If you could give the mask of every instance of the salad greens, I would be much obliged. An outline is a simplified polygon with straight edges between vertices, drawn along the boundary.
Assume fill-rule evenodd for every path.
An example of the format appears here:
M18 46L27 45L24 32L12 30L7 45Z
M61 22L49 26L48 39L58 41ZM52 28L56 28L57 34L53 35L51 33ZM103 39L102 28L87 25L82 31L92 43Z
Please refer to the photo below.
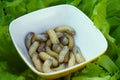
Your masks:
M104 55L103 55L93 62L89 63L84 69L68 75L61 78L55 79L58 80L63 80L61 79L68 80L120 80L120 4L120 0L0 0L0 80L44 80L46 79L42 78L31 71L21 59L12 43L9 33L8 28L9 23L14 19L18 17L33 11L47 7L56 5L61 4L69 4L75 6L79 9L83 11L94 23L99 30L103 33L106 38L108 42L108 48Z

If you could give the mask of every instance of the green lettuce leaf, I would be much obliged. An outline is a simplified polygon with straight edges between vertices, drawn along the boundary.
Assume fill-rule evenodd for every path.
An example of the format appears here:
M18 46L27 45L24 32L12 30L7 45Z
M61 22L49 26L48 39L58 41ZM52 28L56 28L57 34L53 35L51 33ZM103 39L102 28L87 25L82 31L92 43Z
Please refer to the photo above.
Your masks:
M104 69L97 64L95 63L91 63L87 65L86 68L81 71L74 74L74 76L86 76L91 77L102 76L100 77L105 76L109 74L105 71L104 70ZM91 73L92 73L92 74L91 75Z
M65 0L27 0L27 6L26 4L27 12L29 12L40 9L50 6L57 5L57 4L61 4L65 3Z
M118 57L117 58L115 62L116 64L120 69L120 56Z
M10 73L8 67L9 69L9 67L5 61L4 62L0 62L0 80L9 80L7 79L12 80L25 80L25 78L23 76Z
M8 26L0 26L0 31L1 29L0 34L0 61L6 61L8 63L10 68L12 68L10 70L14 73L16 73L24 71L27 67L23 61L22 61L15 48L13 45L12 41L11 40L8 30Z
M12 73L11 72L9 69L10 69L9 64L8 65L6 61L2 61L2 63L0 60L0 80L46 80L42 78L34 73L29 69L28 69L24 71L20 74Z
M81 0L81 2L78 7L78 8L84 12L88 17L91 17L93 13L93 10L96 5L98 1L99 0Z
M80 3L82 0L66 0L66 3L69 4L70 4L77 7Z
M116 73L119 69L117 66L108 56L104 55L102 56L97 60L97 64L99 64L101 66L111 74Z
M110 29L110 35L116 39L116 44L119 48L120 40L119 41L120 34L119 36L120 32L120 27L119 29L120 25L120 13L119 15L120 11L120 4L119 6L120 0L108 0L107 13L108 13L107 18L107 19L109 23L111 28Z
M110 76L106 76L104 77L75 77L71 79L73 80L109 80L110 78Z

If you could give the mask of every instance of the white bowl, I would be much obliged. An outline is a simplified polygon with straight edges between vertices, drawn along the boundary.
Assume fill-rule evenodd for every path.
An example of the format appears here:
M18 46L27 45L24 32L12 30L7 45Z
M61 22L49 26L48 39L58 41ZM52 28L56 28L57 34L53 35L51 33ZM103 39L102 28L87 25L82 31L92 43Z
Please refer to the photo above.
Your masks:
M98 57L103 54L106 50L108 45L107 46L107 42L102 33L96 28L91 20L81 11L75 7L70 5L59 5L57 6L49 7L47 8L38 10L25 15L18 18L12 21L9 27L10 34L14 44L19 54L32 71L41 76L45 78L52 78L50 79L61 77L78 70L85 66L88 62L90 62ZM49 73L43 73L36 70L32 63L24 42L26 34L29 32L41 33L45 31L50 28L56 28L54 27L59 26L62 25L67 25L71 26L75 29L76 33L75 38L75 44L80 47L81 50L84 57L85 57L86 61L80 64L75 65L75 66L58 71Z

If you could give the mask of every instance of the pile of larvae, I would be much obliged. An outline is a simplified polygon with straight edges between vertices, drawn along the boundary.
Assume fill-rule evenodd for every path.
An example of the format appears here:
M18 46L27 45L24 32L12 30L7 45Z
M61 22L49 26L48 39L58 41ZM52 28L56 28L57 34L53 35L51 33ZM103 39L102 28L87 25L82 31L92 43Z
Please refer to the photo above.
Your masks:
M25 44L27 48L28 52L30 56L34 66L35 66L35 68L41 72L47 73L50 72L58 71L63 69L68 68L75 65L80 63L84 61L85 61L85 59L82 54L79 47L75 45L74 38L75 34L75 30L72 27L68 26L59 26L54 29L47 29L46 32L38 34L36 34L33 32L29 32L26 36L25 40Z

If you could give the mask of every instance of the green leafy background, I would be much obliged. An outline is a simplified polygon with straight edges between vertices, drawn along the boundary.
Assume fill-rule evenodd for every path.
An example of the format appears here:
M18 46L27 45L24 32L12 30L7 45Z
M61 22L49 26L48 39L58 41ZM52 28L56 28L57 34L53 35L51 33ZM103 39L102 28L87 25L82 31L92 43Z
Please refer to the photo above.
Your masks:
M46 79L42 78L31 71L23 61L18 54L12 42L9 34L8 27L9 23L14 19L18 17L33 11L47 7L62 4L69 4L74 6L83 11L94 23L99 30L103 33L106 38L108 42L108 48L105 54L103 55L93 62L90 63L83 69L68 75L57 79L55 80L120 80L120 0L0 0L0 80L44 80Z

